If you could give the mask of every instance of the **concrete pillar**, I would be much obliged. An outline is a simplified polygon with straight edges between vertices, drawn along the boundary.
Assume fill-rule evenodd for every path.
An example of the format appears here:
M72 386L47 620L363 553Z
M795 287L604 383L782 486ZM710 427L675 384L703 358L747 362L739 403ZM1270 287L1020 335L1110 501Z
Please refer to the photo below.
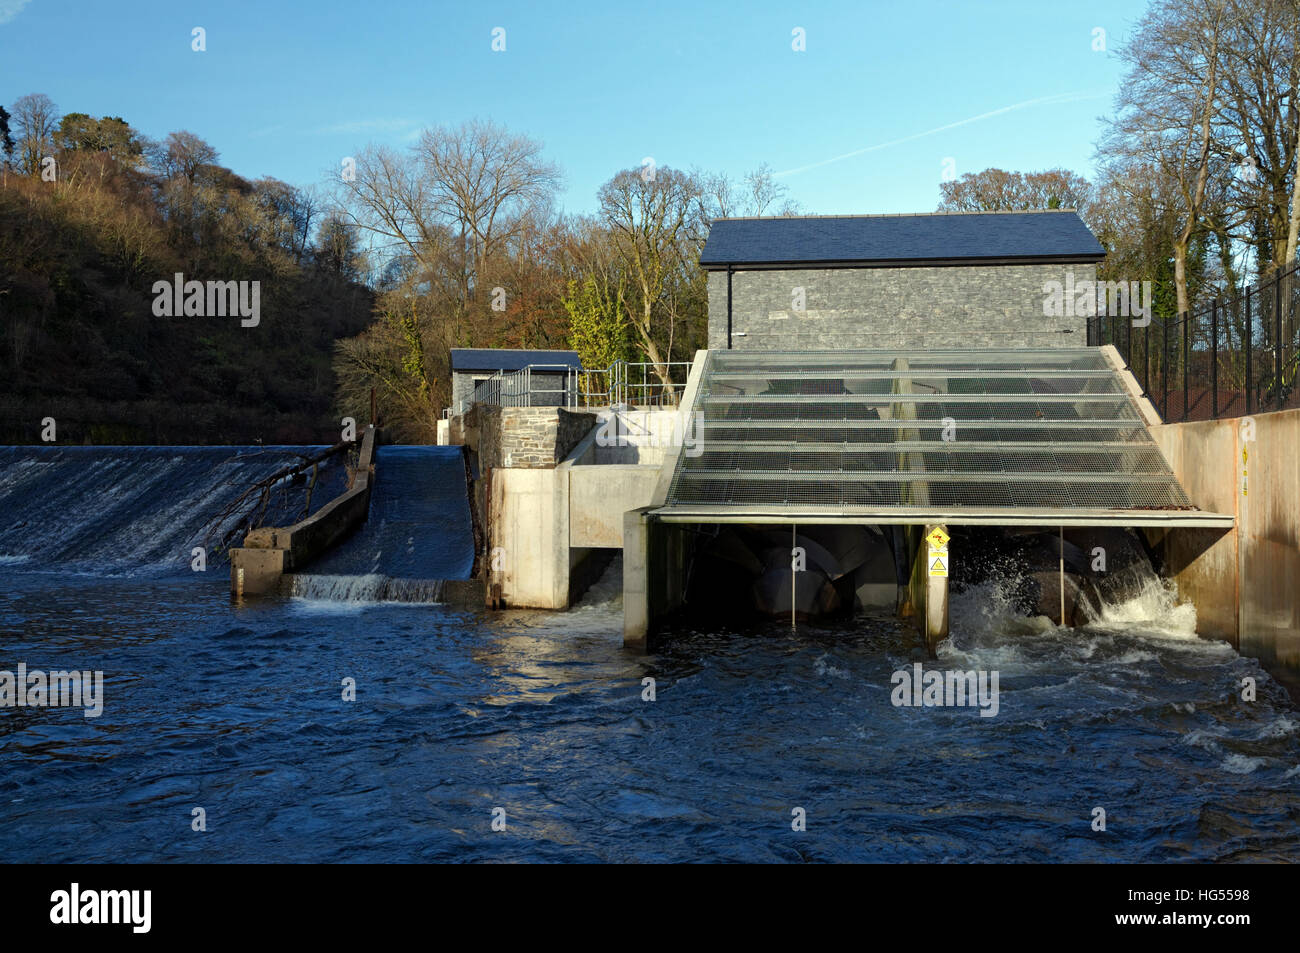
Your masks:
M926 557L926 646L932 658L937 654L940 642L948 638L948 543L938 547L931 536L933 530L945 531L940 525L926 525L926 537L922 542L922 550ZM944 575L939 575L940 568Z
M919 481L901 484L901 504L926 507L929 503L928 483ZM898 470L925 470L923 453L916 451L904 451L898 455ZM917 404L900 402L892 405L893 418L900 421L916 421L918 417ZM909 395L914 393L912 381L908 378L894 379L892 390L894 394ZM920 440L920 430L914 427L898 429L896 439L900 442L914 442ZM896 358L891 369L898 371L911 370L907 358Z
M651 522L647 514L652 506L628 511L624 514L623 561L624 648L645 652L648 647L651 622L650 565L651 548L650 544Z
M946 544L939 546L929 537L934 530L944 528L935 524L928 524L923 527L906 527L910 550L913 554L906 599L900 599L900 616L912 618L925 643L927 651L932 658L936 656L937 646L949 634L948 551Z
M925 622L924 633L930 657L936 657L938 643L949 635L949 593L948 578L949 564L947 543L940 547L929 537L933 530L943 530L942 526L927 524L921 550L925 555ZM941 567L943 575L936 574Z
M248 596L275 595L279 593L285 569L286 550L281 548L271 549L255 549L235 548L230 551L231 569L231 595L237 598Z

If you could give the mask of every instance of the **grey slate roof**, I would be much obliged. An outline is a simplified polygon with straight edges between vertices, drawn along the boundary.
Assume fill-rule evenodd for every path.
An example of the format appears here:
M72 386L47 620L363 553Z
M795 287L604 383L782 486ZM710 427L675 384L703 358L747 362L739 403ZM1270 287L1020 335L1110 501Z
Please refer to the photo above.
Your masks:
M482 372L515 371L531 364L560 365L576 368L582 367L578 352L570 350L481 349L450 348L452 371L471 372Z
M905 215L771 217L714 220L699 262L708 270L733 265L807 265L816 263L939 264L1010 260L1094 262L1104 257L1104 250L1074 210L1031 212L945 213Z

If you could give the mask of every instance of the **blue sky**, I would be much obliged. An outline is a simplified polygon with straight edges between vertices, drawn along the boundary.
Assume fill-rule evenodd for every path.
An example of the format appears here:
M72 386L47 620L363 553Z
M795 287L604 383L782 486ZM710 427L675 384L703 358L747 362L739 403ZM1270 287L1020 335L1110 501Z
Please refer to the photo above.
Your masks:
M995 0L991 2L842 2L486 3L427 0L282 2L271 0L0 0L0 101L7 105L26 92L46 92L62 110L120 115L150 137L188 128L216 146L223 162L244 176L271 175L299 185L315 184L370 141L408 147L423 126L482 116L539 139L565 175L561 204L569 212L591 212L600 183L649 156L659 165L741 174L766 162L809 213L923 212L935 208L946 158L957 175L993 166L1026 171L1061 166L1089 175L1095 143L1123 71L1113 52L1145 9L1142 1ZM191 50L193 27L206 30L206 52ZM491 50L494 27L505 28L505 52ZM795 27L805 30L806 52L791 49ZM1092 50L1096 27L1106 30L1106 52Z

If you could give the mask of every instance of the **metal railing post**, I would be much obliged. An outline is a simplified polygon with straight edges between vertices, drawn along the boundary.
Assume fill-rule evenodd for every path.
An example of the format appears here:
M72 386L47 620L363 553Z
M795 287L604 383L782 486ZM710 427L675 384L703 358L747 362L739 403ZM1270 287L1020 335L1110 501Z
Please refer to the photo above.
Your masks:
M1211 353L1212 405L1211 419L1218 419L1218 399L1217 395L1218 373L1218 322L1217 311L1218 299L1214 298L1211 305Z
M1250 299L1251 287L1247 286L1245 296L1245 332L1244 336L1245 348L1245 401L1246 413L1250 414L1253 408L1252 379L1253 375L1252 358L1253 345L1252 322Z
M1182 369L1183 393L1183 407L1182 420L1186 421L1188 417L1190 356L1189 342L1190 336L1191 312L1184 316L1183 327L1183 346Z
M1161 405L1162 417L1168 418L1168 398L1169 394L1168 381L1169 347L1168 323L1166 318L1162 323L1162 347L1160 363L1162 382L1162 400Z
M1126 330L1125 341L1125 363L1128 368L1132 369L1132 333L1133 325L1131 317L1125 321Z
M1150 362L1149 357L1150 337L1149 324L1143 328L1144 367L1143 376L1143 388L1144 396L1149 396L1150 392L1149 380Z
M1282 376L1283 364L1283 357L1282 342L1283 328L1281 302L1281 289L1283 272L1280 268L1274 280L1275 290L1274 302L1275 316L1275 389L1277 409L1281 411L1283 404Z

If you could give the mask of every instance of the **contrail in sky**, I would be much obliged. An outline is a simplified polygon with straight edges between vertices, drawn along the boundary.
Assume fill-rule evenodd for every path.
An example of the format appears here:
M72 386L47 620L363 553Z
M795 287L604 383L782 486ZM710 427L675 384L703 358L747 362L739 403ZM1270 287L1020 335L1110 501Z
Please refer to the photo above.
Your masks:
M1048 104L1056 104L1107 97L1109 92L1095 92L1078 91L1051 95L1010 105L915 134L853 151L827 159L794 168L773 173L774 177L789 176L871 152L880 150L1013 111L1034 106Z

